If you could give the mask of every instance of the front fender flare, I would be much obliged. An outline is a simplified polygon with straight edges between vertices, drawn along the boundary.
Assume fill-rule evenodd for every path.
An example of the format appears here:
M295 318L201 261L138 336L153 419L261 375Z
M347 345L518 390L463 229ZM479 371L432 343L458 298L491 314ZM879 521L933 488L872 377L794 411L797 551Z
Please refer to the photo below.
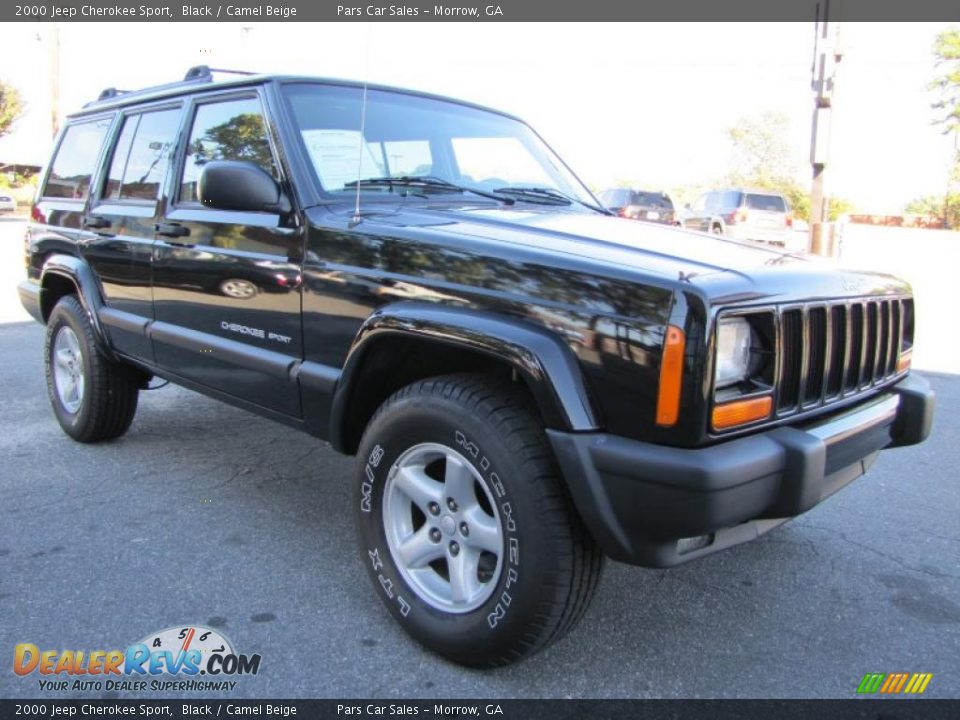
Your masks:
M384 335L407 334L442 344L453 345L487 355L507 363L521 375L530 389L548 427L574 432L597 430L599 426L576 356L560 336L529 321L488 311L411 301L395 303L377 310L367 318L356 335L337 383L332 404L330 439L335 449L343 446L344 432L355 381L368 350Z

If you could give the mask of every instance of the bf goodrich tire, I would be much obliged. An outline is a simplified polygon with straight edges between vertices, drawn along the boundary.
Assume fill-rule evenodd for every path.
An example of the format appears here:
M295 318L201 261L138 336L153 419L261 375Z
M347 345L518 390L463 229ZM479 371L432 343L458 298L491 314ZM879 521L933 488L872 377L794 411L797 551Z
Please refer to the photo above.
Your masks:
M564 635L582 617L595 591L604 559L571 504L556 467L540 421L525 394L509 381L465 373L421 381L401 389L383 404L366 428L358 453L355 498L363 558L375 590L395 619L420 643L455 662L474 667L497 667L522 659Z
M84 309L75 296L65 296L54 307L47 324L45 347L45 367L48 392L55 416L65 432L79 442L92 443L118 438L128 430L136 411L139 389L138 378L134 369L107 359L97 348L93 328Z

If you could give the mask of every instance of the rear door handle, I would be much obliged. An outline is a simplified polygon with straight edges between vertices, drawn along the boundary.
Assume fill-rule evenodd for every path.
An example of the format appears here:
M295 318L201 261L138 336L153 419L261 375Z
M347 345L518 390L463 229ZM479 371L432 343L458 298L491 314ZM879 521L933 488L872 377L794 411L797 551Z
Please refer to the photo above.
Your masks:
M159 223L155 225L155 230L158 235L173 238L189 236L190 234L190 229L182 225L174 223Z
M82 225L84 229L103 229L111 227L111 222L102 216L91 215L83 218Z

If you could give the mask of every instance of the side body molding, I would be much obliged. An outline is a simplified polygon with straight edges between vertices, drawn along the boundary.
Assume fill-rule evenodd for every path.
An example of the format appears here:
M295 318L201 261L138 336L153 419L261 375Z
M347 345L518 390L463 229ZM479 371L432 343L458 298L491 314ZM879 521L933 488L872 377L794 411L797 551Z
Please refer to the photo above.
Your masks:
M335 388L331 409L330 440L335 449L344 448L344 433L353 395L357 390L356 380L368 351L376 351L377 341L388 336L407 335L443 346L453 346L489 356L508 364L520 374L530 389L548 427L567 431L580 432L595 430L599 427L578 362L573 352L560 337L544 328L525 320L487 311L412 301L395 303L377 310L367 318L356 335Z

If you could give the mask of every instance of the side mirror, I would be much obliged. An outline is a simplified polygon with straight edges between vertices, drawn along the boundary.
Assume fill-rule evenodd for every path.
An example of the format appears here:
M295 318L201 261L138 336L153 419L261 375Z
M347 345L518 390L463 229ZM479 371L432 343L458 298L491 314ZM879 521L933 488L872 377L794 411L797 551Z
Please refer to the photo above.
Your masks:
M260 167L252 163L243 161L211 161L203 166L198 183L198 193L200 201L206 207L224 210L279 213L284 214L290 212L291 208L290 202L274 179Z

